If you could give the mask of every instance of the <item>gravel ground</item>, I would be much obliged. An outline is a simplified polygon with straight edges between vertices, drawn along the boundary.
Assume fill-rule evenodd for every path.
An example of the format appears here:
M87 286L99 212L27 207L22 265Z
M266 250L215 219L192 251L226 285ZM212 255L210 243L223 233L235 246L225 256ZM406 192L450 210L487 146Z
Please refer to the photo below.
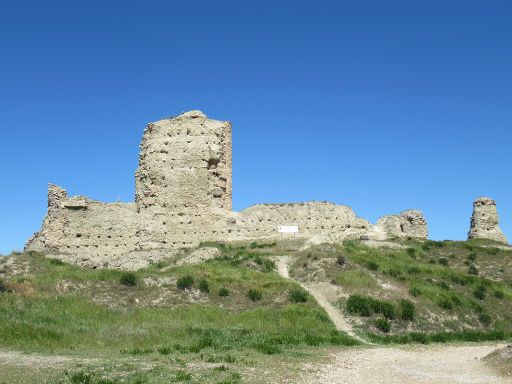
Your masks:
M512 379L501 376L485 364L481 359L503 345L436 345L434 346L411 346L367 348L359 349L347 349L333 353L331 362L317 367L308 367L301 383L306 384L316 383L329 384L354 384L358 383L375 384L417 383L428 384L454 384L458 383L471 384L512 383Z

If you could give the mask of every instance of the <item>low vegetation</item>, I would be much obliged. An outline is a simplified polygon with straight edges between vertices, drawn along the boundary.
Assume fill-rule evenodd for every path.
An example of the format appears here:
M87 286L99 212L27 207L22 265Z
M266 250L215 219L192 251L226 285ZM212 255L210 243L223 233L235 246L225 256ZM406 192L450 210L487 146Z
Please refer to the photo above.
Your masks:
M70 363L58 371L33 370L27 382L72 383L240 383L251 372L256 372L274 359L293 359L308 353L317 347L356 345L360 342L337 330L313 297L296 282L280 277L276 270L275 255L287 254L292 260L290 276L304 284L318 281L341 291L336 303L362 339L378 344L500 340L509 339L512 332L512 253L480 242L419 242L412 240L400 240L401 249L377 249L367 247L357 241L348 241L336 246L316 246L306 251L299 251L273 243L225 244L208 243L221 249L221 256L204 263L177 265L176 261L188 255L189 250L136 272L84 269L35 253L12 255L8 266L0 264L0 348L46 355L69 355L86 358L86 362ZM0 381L15 382L20 368L12 366ZM88 361L91 356L100 358L94 363Z

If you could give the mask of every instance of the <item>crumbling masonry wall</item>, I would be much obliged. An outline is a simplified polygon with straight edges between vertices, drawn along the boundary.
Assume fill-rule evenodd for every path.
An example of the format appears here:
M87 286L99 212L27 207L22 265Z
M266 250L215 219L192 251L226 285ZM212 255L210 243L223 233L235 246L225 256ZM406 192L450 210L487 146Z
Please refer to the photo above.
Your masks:
M380 220L377 226L373 226L367 221L357 217L350 207L318 202L256 205L239 212L232 212L232 144L230 123L209 119L200 111L191 111L176 117L149 124L145 129L140 148L139 165L135 175L135 203L103 203L80 196L69 197L64 189L50 184L48 192L48 211L41 229L27 242L26 250L50 252L70 262L93 267L115 267L135 269L169 255L170 250L198 245L201 241L221 241L276 238L278 225L299 225L299 236L307 238L327 234L339 239L367 236L400 236L427 237L426 223L420 211L412 211L396 216L388 216Z

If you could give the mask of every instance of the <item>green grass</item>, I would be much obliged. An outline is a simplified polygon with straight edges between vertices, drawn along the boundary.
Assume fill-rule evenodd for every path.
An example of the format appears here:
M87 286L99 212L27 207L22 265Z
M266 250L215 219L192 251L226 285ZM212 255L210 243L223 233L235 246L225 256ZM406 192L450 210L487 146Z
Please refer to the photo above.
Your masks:
M17 285L12 293L0 293L0 347L29 351L53 352L88 351L150 351L155 355L160 350L184 351L188 353L199 353L208 350L222 351L250 349L264 353L278 353L297 346L326 345L352 345L357 343L346 335L337 331L323 310L313 301L289 303L288 293L298 289L298 285L264 269L256 269L247 264L254 257L235 249L223 259L197 265L186 265L166 270L156 266L129 274L110 270L89 270L66 264L55 264L37 254L25 255L33 271L30 277ZM144 281L148 279L171 278L179 283L159 286L145 286ZM62 292L57 288L62 281L82 284L75 290ZM201 304L190 302L188 290L197 290L204 296ZM127 275L138 284L119 284ZM20 286L31 286L31 295L22 294ZM155 298L169 297L170 302L153 303ZM98 297L109 294L106 300L98 302ZM210 296L207 291L220 293Z
M347 314L359 318L359 324L356 328L365 333L375 331L375 319L383 315L375 303L390 303L388 317L392 324L389 337L412 333L431 334L442 332L459 334L471 330L486 332L497 331L509 336L512 332L512 251L499 249L486 242L420 241L405 239L396 241L404 245L404 249L369 248L357 241L346 241L334 249L321 245L318 250L314 247L308 250L308 258L300 252L290 272L293 277L307 281L309 273L322 276L324 280L340 286L345 294L359 299L340 299L339 305ZM345 259L344 265L338 265L336 259L342 253ZM309 260L320 260L313 269ZM474 268L478 274L471 273Z

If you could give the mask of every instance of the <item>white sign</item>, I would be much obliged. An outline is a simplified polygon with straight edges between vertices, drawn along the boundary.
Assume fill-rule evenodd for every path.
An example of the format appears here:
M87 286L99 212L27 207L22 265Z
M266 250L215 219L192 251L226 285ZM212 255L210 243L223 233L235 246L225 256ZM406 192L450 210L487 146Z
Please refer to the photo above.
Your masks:
M299 231L299 227L297 226L278 226L278 232L281 233L298 233Z

